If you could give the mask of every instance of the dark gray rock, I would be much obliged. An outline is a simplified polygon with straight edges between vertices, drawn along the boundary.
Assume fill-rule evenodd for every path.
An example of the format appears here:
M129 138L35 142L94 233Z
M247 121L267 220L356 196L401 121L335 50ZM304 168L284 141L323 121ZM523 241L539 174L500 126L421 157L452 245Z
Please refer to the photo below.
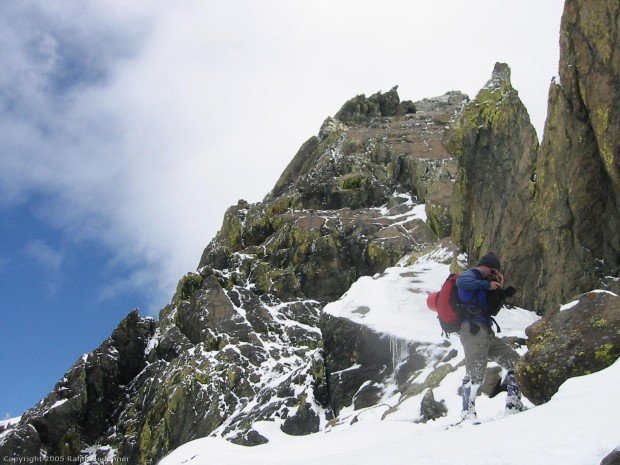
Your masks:
M620 465L620 450L616 449L610 453L602 460L600 465Z
M0 443L0 455L27 458L39 457L43 452L61 456L77 456L86 444L92 444L105 433L108 428L117 422L119 406L123 404L127 390L127 386L146 365L145 350L150 339L155 333L156 324L151 318L141 318L136 309L127 316L100 347L78 360L71 369L46 398L23 415L18 425L9 434L8 439Z
M320 418L316 411L306 402L302 402L294 415L287 417L281 427L282 431L288 434L297 436L311 434L319 431L320 423Z
M353 398L353 406L355 410L359 410L377 405L381 399L384 393L384 389L381 385L377 385L373 383L371 383L362 386L355 394Z
M484 394L491 398L495 396L502 391L501 367L488 367L483 380L481 387L480 385L479 393Z
M434 420L442 417L447 414L447 408L445 405L445 401L436 401L433 392L430 388L425 394L421 402L420 413L420 422L424 423L428 421Z
M346 123L363 123L374 117L384 117L395 116L399 109L400 99L398 95L396 86L386 93L379 92L367 98L362 94L346 102L340 110L336 113L335 118L340 121ZM407 109L411 110L411 105L407 105ZM415 112L415 105L412 111Z
M325 357L325 367L327 371L329 392L329 406L336 416L343 408L353 404L355 409L368 407L377 404L383 392L382 384L391 379L398 384L402 393L406 388L406 381L417 371L425 367L428 362L422 353L418 353L419 345L413 342L404 341L394 344L388 336L377 333L366 327L344 318L338 318L324 313L321 318L321 327ZM395 346L401 346L402 354L392 354ZM393 361L396 356L402 357L395 366Z
M229 439L229 441L233 443L238 445L249 446L254 446L269 443L268 439L258 433L257 431L251 429L246 432L237 434L235 437Z
M3 463L18 463L17 460L22 459L38 459L41 455L41 448L42 444L39 434L33 425L29 423L21 423L16 426L12 427L0 441L0 452L3 459Z

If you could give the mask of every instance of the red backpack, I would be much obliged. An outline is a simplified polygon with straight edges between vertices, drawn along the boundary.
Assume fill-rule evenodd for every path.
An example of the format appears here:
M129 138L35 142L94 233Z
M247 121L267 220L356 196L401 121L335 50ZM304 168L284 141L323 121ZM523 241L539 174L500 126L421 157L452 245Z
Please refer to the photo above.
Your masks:
M458 298L458 292L455 283L460 274L450 274L443 284L439 291L431 293L427 298L427 306L433 311L437 312L439 321L443 331L446 335L460 331L461 323L461 319L459 312L460 302Z

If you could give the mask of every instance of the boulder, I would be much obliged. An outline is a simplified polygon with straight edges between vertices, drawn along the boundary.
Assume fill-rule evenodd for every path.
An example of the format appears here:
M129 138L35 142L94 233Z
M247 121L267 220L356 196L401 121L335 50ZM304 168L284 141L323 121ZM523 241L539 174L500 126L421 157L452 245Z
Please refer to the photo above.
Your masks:
M516 372L519 383L524 395L534 403L538 404L548 401L557 391L561 384L569 378L588 374L601 370L614 363L620 355L620 297L604 292L591 292L581 296L577 304L568 309L546 316L528 328L528 351L517 364Z
M337 317L324 313L321 318L321 326L325 355L325 365L328 377L329 397L329 406L336 416L344 408L353 404L356 409L374 405L380 400L381 386L390 377L403 380L402 385L415 372L425 367L427 362L424 356L417 352L418 344L401 340L401 361L396 365L394 361L394 350L398 345L386 335L378 333L365 326L353 322L345 318Z
M420 411L420 422L425 423L428 421L434 420L444 416L447 414L447 408L445 405L445 401L436 401L434 397L433 390L429 389L424 395L421 402Z

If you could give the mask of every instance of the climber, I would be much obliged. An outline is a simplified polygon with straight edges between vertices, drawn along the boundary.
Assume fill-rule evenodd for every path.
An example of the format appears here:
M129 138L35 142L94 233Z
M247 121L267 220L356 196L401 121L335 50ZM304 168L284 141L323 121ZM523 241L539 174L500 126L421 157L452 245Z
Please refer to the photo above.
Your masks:
M496 337L492 327L493 323L499 328L493 317L498 313L504 299L513 295L517 290L511 286L503 290L504 276L500 273L501 263L496 254L488 253L481 258L477 267L465 270L456 281L460 306L461 320L460 339L464 348L466 372L462 387L463 409L460 415L464 421L477 422L475 403L477 391L483 380L486 370L488 360L494 361L507 370L506 382L508 393L506 401L506 412L511 413L524 410L520 392L514 372L515 365L519 358L518 353L507 343Z

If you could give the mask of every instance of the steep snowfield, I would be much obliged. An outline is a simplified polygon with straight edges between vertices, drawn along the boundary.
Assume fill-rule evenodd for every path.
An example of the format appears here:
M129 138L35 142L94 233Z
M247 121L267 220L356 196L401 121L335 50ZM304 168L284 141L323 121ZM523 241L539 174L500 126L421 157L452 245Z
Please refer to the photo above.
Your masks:
M458 421L460 405L457 389L464 375L463 367L448 375L434 392L436 400L444 400L448 410L448 416L425 424L413 423L419 416L420 395L408 399L400 404L397 411L380 420L390 407L398 404L400 395L388 395L378 406L360 411L345 409L340 414L338 423L317 434L301 437L287 436L273 423L266 422L255 424L255 429L271 441L267 444L251 448L235 445L219 438L203 438L183 445L161 461L161 465L202 465L315 464L332 465L391 463L429 464L524 465L544 464L583 465L598 464L605 455L620 445L620 402L617 394L620 383L620 360L606 370L587 376L567 381L549 403L529 410L518 415L504 416L504 392L492 399L485 396L478 397L477 408L482 425L452 426ZM438 263L448 257L441 249L420 260L413 267L392 267L379 276L360 278L340 300L327 306L324 310L332 315L344 317L396 338L445 345L435 314L428 310L425 303L427 293L438 289L449 272L448 265ZM501 335L524 336L524 329L538 318L533 313L520 309L503 309L497 318L502 330ZM458 337L454 336L447 341L460 352L456 361L463 358ZM394 353L396 364L400 354Z

